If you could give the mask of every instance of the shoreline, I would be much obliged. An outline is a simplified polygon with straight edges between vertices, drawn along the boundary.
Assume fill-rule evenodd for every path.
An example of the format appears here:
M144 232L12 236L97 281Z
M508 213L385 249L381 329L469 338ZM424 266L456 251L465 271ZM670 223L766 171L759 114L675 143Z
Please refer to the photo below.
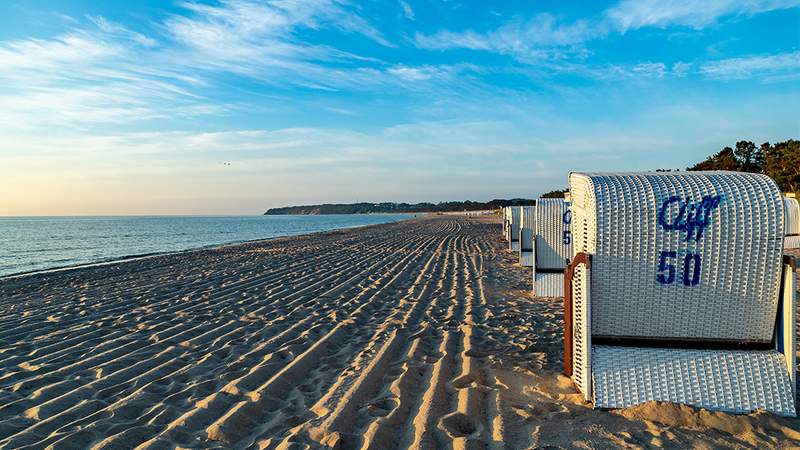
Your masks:
M263 238L227 242L219 244L215 244L172 251L164 251L120 256L88 262L19 272L4 275L0 275L0 282L9 279L49 273L59 272L89 268L170 255L208 250L229 246L241 245L297 236L311 235L349 229L374 226L405 221L414 219L417 217L409 217L393 222L387 222L378 224L356 225L345 226L328 230L296 234L287 234ZM116 217L262 217L260 216L51 216L54 217L97 217L101 218ZM30 217L45 218L50 216L5 216L11 218L25 218ZM376 214L351 214L352 216L361 215L378 215ZM391 215L410 215L397 213ZM291 215L302 217L306 215Z

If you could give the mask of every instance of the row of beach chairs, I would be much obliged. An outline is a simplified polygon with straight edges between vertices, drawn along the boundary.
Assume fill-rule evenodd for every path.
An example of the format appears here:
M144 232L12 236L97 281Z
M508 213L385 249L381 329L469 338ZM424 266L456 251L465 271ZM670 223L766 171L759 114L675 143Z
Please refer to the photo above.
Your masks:
M711 172L578 173L569 175L569 190L564 199L539 199L535 205L503 208L503 233L510 251L518 254L520 266L531 267L534 295L542 297L564 297L564 373L571 378L582 395L597 408L624 408L651 401L673 402L740 414L761 410L796 418L796 376L795 335L796 293L793 258L785 255L783 249L800 248L800 206L794 196L784 196L771 178L758 174L717 171Z

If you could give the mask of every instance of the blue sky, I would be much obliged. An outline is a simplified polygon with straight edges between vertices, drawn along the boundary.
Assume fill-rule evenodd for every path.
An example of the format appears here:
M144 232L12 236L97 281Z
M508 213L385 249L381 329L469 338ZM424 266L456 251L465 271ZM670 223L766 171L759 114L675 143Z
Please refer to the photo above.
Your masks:
M504 197L531 197L565 185L570 170L643 170L685 167L740 139L774 142L800 136L800 0L681 1L627 0L607 2L390 0L357 2L318 0L184 2L156 1L119 2L10 0L0 3L0 191L0 215L49 214L251 214L276 206L325 202L481 200Z

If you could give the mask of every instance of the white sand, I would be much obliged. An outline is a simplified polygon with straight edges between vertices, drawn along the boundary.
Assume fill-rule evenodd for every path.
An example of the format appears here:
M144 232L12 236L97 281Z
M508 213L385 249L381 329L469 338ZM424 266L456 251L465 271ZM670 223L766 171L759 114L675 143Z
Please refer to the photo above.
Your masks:
M530 297L530 271L514 265L514 257L503 249L497 219L433 218L254 243L0 281L0 443L1 447L150 448L194 447L313 448L324 446L347 448L518 448L717 447L766 448L800 446L800 421L763 414L737 416L666 404L650 404L623 411L594 411L582 401L568 380L558 374L562 366L561 300Z

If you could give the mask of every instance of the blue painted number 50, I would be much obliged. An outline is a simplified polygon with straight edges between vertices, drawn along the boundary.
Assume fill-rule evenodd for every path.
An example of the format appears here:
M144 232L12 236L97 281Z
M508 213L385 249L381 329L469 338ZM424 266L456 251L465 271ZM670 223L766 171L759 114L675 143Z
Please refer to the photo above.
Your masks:
M699 284L701 265L702 261L700 255L692 253L687 253L684 257L682 271L682 282L684 286L694 286ZM677 251L661 251L659 258L659 265L656 280L661 284L672 284L676 278L676 268L673 261L677 256Z

